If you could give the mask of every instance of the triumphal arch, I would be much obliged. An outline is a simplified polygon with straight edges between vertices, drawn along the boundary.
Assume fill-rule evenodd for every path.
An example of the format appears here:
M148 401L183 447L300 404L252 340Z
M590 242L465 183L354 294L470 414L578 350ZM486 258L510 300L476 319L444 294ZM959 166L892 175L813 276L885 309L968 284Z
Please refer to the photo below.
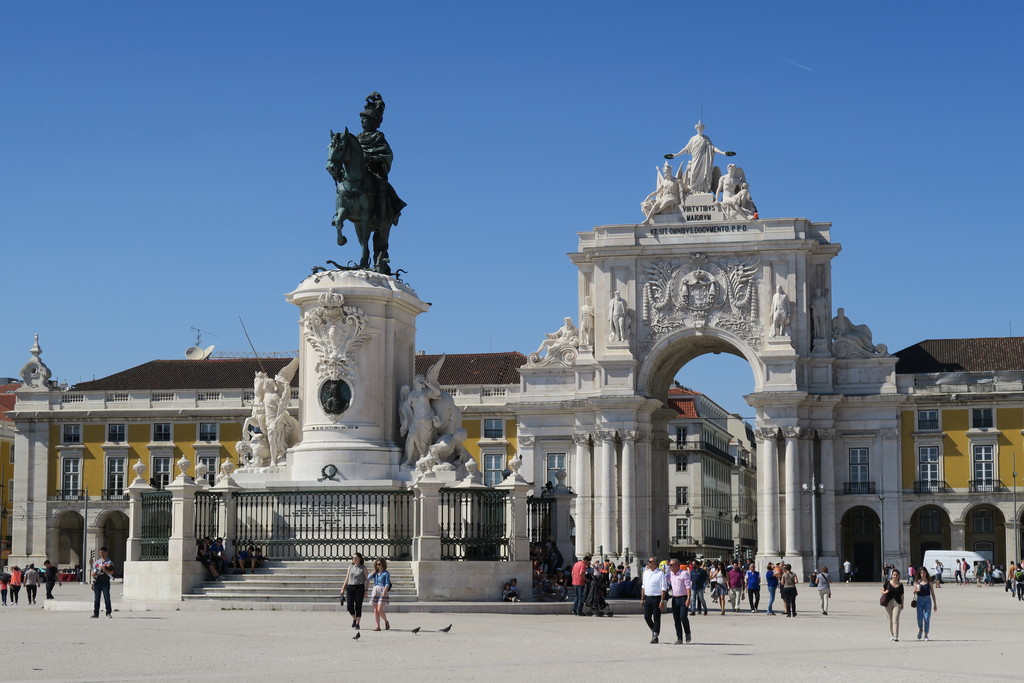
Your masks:
M815 554L833 567L842 560L841 513L862 505L884 517L886 481L898 490L896 359L872 339L869 327L852 323L832 297L832 263L842 247L832 239L831 224L802 218L762 218L742 167L717 165L733 154L715 148L699 123L695 135L677 156L684 159L676 170L670 161L659 171L656 189L643 201L638 223L603 225L579 234L578 250L568 256L578 269L578 324L567 317L558 332L550 333L522 370L523 390L517 404L521 455L537 471L551 450L568 451L569 485L577 492L575 554L598 553L618 557L668 553L668 452L666 396L672 379L684 364L706 353L729 353L746 360L753 376L754 391L745 397L756 413L758 557L768 561L784 557L802 571L810 570ZM868 458L880 486L850 482L849 457ZM881 532L887 558L899 556L900 530L895 523Z

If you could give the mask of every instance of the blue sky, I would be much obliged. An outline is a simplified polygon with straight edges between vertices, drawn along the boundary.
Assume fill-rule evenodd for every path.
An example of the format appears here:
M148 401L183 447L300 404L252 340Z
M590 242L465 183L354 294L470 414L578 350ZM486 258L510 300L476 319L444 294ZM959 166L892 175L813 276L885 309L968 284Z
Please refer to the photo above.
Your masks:
M832 239L844 245L833 269L833 301L894 351L925 338L1010 335L1024 332L1020 287L1022 151L1019 32L1021 3L774 3L500 3L8 3L0 27L0 212L7 280L0 373L15 376L37 331L49 366L63 382L102 376L154 358L178 358L194 340L191 325L213 332L202 340L224 350L246 350L240 315L259 350L295 349L298 343L297 311L282 299L315 265L355 258L355 244L338 249L332 238L333 185L324 168L329 129L357 128L364 96L377 89L388 102L383 129L396 153L391 181L408 206L392 236L392 261L433 310L420 317L418 347L430 352L530 351L576 309L576 272L564 254L576 249L576 233L600 224L640 221L638 202L653 189L654 169L689 138L702 106L708 133L719 148L736 150L762 216L800 216L833 223ZM716 357L687 366L682 380L747 415L737 396L751 388L750 373L738 359Z

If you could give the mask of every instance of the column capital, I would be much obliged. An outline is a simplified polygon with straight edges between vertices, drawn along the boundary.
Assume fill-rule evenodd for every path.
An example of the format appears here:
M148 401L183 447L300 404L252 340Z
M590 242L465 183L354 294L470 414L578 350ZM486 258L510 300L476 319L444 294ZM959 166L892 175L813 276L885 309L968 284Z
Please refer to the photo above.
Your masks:
M807 435L807 429L800 427L788 426L782 428L783 435L788 440L801 438Z
M588 445L592 437L591 433L585 432L575 432L572 434L572 438L575 443L582 446Z
M595 435L596 440L605 443L614 442L616 435L616 430L600 430L596 430Z
M759 427L754 430L755 436L758 440L768 441L777 439L779 434L779 427L772 425L766 425Z
M651 435L647 432L640 430L623 430L621 434L623 441L642 442L649 440Z
M525 447L532 447L535 442L535 438L533 435L529 435L519 434L517 437L518 445Z
M880 432L881 436L883 440L895 440L898 435L898 431L894 429L885 429Z
M836 430L833 428L824 429L822 428L818 428L815 430L817 437L821 440L833 440L836 435Z

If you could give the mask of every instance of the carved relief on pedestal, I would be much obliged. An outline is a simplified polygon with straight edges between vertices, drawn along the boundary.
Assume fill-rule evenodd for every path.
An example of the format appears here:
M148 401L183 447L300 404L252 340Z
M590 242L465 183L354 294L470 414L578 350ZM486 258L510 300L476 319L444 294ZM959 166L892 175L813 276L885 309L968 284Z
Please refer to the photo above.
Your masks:
M662 336L684 327L693 327L701 331L709 326L730 331L755 348L760 348L765 326L760 320L756 279L759 257L711 261L704 253L697 253L687 262L664 261L646 264L643 269L645 280L643 287L643 320L647 326L647 333L642 342L644 346L649 346Z
M355 354L361 346L370 336L366 333L367 323L366 315L360 308L352 306L344 306L344 295L332 292L319 295L318 300L320 306L307 310L303 320L305 339L318 354L318 360L314 368L318 380L353 380L355 376Z
M887 429L881 431L881 436L883 440L894 440L898 437L898 432L893 429Z
M519 434L517 438L518 444L523 447L527 447L528 448L533 446L535 442L535 437L532 435L523 434Z
M566 366L574 366L579 355L580 338L578 330L570 317L565 317L561 328L555 332L545 334L545 338L540 345L538 350L528 356L527 364L531 366L546 366L556 362ZM539 355L544 352L544 356Z

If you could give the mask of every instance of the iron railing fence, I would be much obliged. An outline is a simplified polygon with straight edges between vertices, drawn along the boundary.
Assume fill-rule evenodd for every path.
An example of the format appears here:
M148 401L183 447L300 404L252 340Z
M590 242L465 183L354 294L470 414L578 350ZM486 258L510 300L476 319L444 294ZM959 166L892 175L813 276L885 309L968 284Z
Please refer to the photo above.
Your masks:
M438 517L441 536L441 560L454 561L491 561L510 560L509 530L512 521L508 512L508 492L500 490L478 489L440 489Z
M239 492L232 497L235 528L235 538L231 539L235 546L254 544L261 547L266 557L273 560L345 560L357 551L367 557L386 557L392 559L411 559L413 532L413 492L408 490L366 490L362 491L295 491Z
M171 532L172 513L171 504L171 493L166 491L147 491L141 493L141 513L142 517L140 545L140 561L160 561L168 559L168 542Z
M529 535L531 544L545 543L553 534L552 525L555 499L548 499L531 496L527 500L528 524Z
M219 516L222 499L220 492L198 491L195 496L194 538L198 541L207 538L214 539L219 536Z

